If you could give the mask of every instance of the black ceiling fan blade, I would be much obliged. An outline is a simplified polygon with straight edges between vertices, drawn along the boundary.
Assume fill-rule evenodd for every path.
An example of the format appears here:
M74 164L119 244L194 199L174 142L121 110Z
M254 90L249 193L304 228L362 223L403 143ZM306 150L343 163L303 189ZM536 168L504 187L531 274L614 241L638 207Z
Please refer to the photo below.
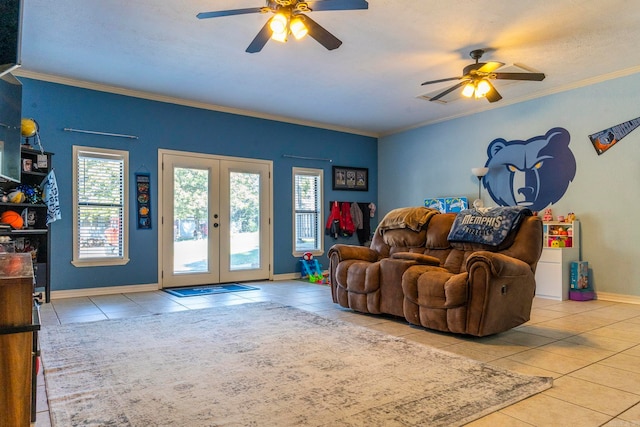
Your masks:
M337 49L342 43L341 41L309 17L305 15L300 15L304 18L304 22L308 29L308 34L326 48L326 49L331 50Z
M435 96L430 98L429 101L436 101L440 99L450 93L461 87L467 83L467 80L464 80L453 86L449 88Z
M545 73L518 73L499 72L491 74L493 78L495 74L496 79L514 80L537 81L542 81L545 77Z
M502 97L491 83L485 80L489 85L490 87L489 93L488 91L485 96L490 103L496 102L502 99Z
M429 81L424 82L420 85L426 85L443 82L457 80L464 78L462 77L450 77L452 78L447 78Z
M368 9L368 2L364 0L321 0L317 1L308 1L306 2L312 11L321 11L344 10L357 10Z
M197 14L196 17L199 19L206 19L210 18L228 16L244 14L255 13L259 13L263 11L263 7L256 7L252 8L248 8L228 10L222 11L202 12Z
M266 23L259 32L247 48L246 51L248 53L256 53L261 51L268 41L272 35L272 31L269 25L272 18L266 22Z

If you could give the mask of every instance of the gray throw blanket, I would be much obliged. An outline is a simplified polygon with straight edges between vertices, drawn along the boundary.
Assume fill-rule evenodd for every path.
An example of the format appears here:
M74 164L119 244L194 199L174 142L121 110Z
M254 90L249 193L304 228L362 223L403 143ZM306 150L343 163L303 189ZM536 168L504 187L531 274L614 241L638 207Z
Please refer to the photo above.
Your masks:
M496 247L502 244L509 235L517 230L523 217L532 215L531 210L524 207L516 206L514 207L495 207L463 210L458 213L448 236L448 240L452 242L461 242L476 243Z

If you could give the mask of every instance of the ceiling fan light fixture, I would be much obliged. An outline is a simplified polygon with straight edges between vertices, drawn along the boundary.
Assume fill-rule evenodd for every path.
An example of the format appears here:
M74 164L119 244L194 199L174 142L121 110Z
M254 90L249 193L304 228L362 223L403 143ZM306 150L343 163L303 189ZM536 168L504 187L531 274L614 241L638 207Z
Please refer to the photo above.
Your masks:
M427 81L422 83L421 86L432 84L437 84L449 81L459 81L455 85L442 90L419 97L434 102L446 103L449 102L443 98L454 91L466 97L485 98L488 102L493 103L502 99L502 97L491 82L493 79L502 80L525 81L541 81L545 79L545 74L530 71L521 66L517 66L527 72L514 72L501 69L505 64L496 61L478 62L485 52L482 48L471 51L470 55L476 62L465 66L461 76L452 77ZM457 92L457 90L462 87L462 92Z
M274 33L276 32L272 33L271 39L276 41L284 43L287 42L287 34L286 32L282 33Z
M289 27L291 32L294 36L298 40L302 38L307 35L308 29L300 17L296 17L291 20Z
M271 38L277 41L286 42L288 31L288 20L286 16L281 13L277 13L271 20L269 26L272 32Z
M476 98L486 97L487 93L491 90L491 86L484 78L477 83L477 85L475 93Z
M462 95L469 98L473 96L475 92L476 89L474 83L472 82L468 82L464 87L462 91Z
M252 54L260 52L270 39L285 43L291 33L296 39L304 38L308 34L326 49L331 50L337 49L343 42L319 24L305 14L315 10L324 11L357 10L368 9L368 2L364 0L340 0L341 2L330 0L321 1L297 0L262 0L263 6L246 8L224 10L199 13L195 16L199 19L204 19L257 13L264 14L275 14L269 18L246 48L245 52Z

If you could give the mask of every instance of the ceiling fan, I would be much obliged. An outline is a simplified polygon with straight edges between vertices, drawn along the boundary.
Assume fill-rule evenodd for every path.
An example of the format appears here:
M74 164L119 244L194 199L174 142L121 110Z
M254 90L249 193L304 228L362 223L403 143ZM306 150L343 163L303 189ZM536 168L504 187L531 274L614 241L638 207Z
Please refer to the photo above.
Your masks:
M340 40L305 14L314 11L351 10L368 9L368 2L364 0L326 0L310 1L288 0L266 0L266 6L260 7L227 10L223 11L202 12L197 14L197 19L203 19L235 15L255 13L266 13L270 12L275 15L269 19L246 49L247 53L255 53L260 52L270 38L285 43L291 33L297 40L308 34L327 49L332 50L337 48L342 44Z
M476 62L465 67L461 76L428 81L421 84L424 85L456 80L460 80L460 82L449 88L429 98L430 101L437 101L459 88L464 87L462 91L462 95L468 97L482 98L484 97L490 102L494 102L499 101L502 97L491 83L490 80L497 79L509 80L542 81L545 77L544 73L528 72L495 72L505 64L493 61L487 62L479 62L479 60L485 52L483 49L477 49L470 52L470 55Z

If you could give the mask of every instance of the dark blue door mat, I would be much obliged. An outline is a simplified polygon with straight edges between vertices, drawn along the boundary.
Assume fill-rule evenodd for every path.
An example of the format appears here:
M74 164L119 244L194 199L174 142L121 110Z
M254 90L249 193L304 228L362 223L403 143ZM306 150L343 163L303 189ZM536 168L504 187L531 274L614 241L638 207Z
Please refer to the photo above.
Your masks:
M259 290L259 288L237 284L227 284L223 285L208 285L193 287L170 288L162 289L166 292L179 297L184 297L208 295L214 294L255 290Z

